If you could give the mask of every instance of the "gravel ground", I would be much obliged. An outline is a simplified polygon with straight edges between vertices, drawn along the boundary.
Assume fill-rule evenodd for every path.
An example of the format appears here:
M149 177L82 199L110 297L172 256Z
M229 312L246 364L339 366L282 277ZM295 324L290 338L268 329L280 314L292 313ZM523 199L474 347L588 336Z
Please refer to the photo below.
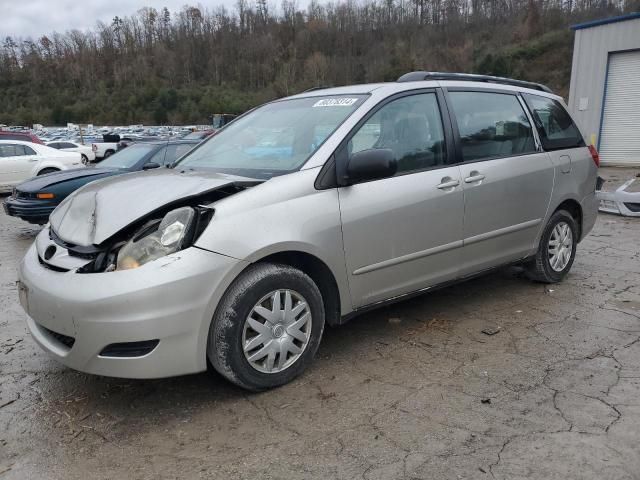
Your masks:
M548 286L529 282L512 268L364 315L342 327L327 330L316 361L308 372L290 385L262 394L247 394L211 373L154 381L120 380L77 373L53 362L36 346L27 332L15 285L17 263L39 230L0 213L0 479L222 478L472 479L640 479L640 220L601 214L594 231L579 247L573 270L563 284ZM632 171L602 169L605 176L631 175ZM484 329L499 330L494 336L483 333Z

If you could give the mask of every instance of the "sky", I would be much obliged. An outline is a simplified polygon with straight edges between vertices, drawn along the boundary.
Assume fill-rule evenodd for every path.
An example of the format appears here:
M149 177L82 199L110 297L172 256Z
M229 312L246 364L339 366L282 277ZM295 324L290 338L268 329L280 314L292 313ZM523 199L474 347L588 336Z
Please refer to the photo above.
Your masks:
M10 36L26 38L30 36L34 38L56 31L63 33L67 30L76 29L84 30L93 27L98 20L108 23L116 16L128 16L145 6L153 7L159 10L165 6L172 12L180 10L184 4L196 5L200 4L208 8L220 5L232 7L236 4L236 0L193 0L65 0L0 0L0 12L2 12L2 22L0 22L0 39Z

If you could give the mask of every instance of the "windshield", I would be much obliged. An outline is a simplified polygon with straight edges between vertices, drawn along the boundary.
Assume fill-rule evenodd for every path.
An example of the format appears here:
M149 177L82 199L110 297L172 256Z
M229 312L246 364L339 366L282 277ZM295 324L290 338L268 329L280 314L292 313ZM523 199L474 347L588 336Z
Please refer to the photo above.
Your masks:
M100 167L114 168L119 169L126 169L134 167L145 155L157 149L160 146L156 144L134 144L123 149L103 160L99 164Z
M179 163L179 168L208 169L224 173L262 179L266 179L299 169L321 145L350 114L354 112L365 99L364 95L312 97L280 101L267 104L237 119L183 158Z

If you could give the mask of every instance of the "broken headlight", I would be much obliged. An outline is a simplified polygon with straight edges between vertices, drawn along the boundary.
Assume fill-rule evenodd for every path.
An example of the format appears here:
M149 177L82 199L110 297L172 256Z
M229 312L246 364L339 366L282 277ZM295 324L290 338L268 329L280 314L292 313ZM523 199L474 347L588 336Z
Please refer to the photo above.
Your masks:
M156 230L144 236L131 238L120 250L117 255L116 270L123 270L136 268L159 258L181 250L191 230L195 215L195 210L190 207L181 207L167 213L161 221Z

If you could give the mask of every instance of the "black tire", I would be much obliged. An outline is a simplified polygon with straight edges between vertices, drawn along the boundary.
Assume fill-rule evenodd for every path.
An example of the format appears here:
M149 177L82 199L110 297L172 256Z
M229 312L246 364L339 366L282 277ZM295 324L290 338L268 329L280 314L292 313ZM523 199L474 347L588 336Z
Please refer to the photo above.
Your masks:
M59 172L60 170L56 168L44 168L44 169L37 173L37 177L38 176L44 175L56 172Z
M570 270L574 261L576 252L579 230L577 223L570 213L564 210L558 210L550 218L543 232L538 249L534 258L527 266L527 275L532 280L544 283L556 283L562 281ZM569 260L566 265L562 269L558 271L553 268L550 261L549 252L549 242L554 229L557 225L562 223L567 224L572 234L572 248Z
M86 155L82 154L81 155L81 160L84 165L88 165L89 163L88 157Z
M301 271L288 265L267 263L258 263L247 268L231 285L220 302L214 315L208 339L208 358L215 370L236 385L251 391L259 391L281 386L291 381L303 372L310 364L319 346L324 329L325 315L322 297L317 286L310 277ZM310 337L306 346L296 361L282 371L275 373L263 373L253 367L245 357L242 344L245 321L258 301L271 292L281 289L288 289L297 292L304 297L312 317Z
M103 158L105 158L105 159L109 157L110 156L115 153L113 150L107 150L105 153Z

